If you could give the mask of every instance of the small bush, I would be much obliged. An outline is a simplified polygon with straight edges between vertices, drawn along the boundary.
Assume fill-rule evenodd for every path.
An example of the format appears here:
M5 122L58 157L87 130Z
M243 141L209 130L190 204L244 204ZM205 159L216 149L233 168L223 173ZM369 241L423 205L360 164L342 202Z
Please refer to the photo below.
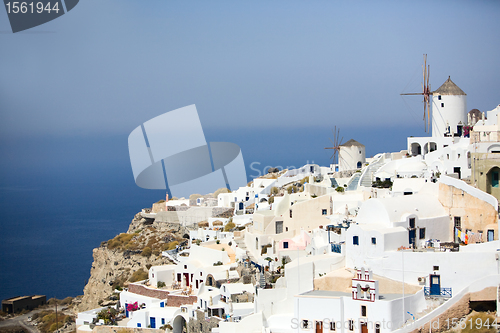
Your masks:
M262 255L267 252L267 248L271 248L273 246L270 244L265 244L267 245L263 245L261 251L261 255Z
M268 203L270 204L274 203L274 196L270 196L272 197L269 197Z
M342 187L338 186L335 190L340 193L342 193L346 190Z
M217 199L219 194L224 193L230 193L230 191L226 188L221 188L217 190L216 190L213 195L213 197Z
M201 240L199 239L196 240L196 245L200 246L201 242Z
M216 244L220 244L220 240L216 240Z
M217 262L212 265L215 266L220 266L224 264L220 261Z
M148 279L148 272L145 272L141 267L140 269L134 272L129 280L131 282L141 281L144 280Z
M157 284L157 288L162 288L166 286L165 282L162 281L158 281Z
M162 203L166 202L164 201L166 200L162 199L156 202L157 204Z
M276 187L272 187L270 191L270 194L273 195L277 195L279 193L279 189Z
M146 246L141 253L142 256L147 257L151 256L152 252L152 249L150 247Z
M173 250L178 246L179 242L177 241L171 241L173 242L169 242L167 245L167 250Z
M224 228L224 231L227 232L231 231L232 229L236 227L235 223L234 223L230 221L230 222L227 223Z

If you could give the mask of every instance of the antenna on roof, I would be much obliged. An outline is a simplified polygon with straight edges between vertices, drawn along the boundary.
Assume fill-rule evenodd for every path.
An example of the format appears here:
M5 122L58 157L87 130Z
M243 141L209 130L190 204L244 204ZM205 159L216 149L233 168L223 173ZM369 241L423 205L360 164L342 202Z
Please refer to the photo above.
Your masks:
M422 88L422 93L403 93L399 95L423 95L424 99L423 98L424 106L424 114L423 118L425 126L425 131L429 133L430 125L430 96L432 94L429 81L430 73L430 65L427 65L427 54L424 54L424 64L422 65L423 75L423 83L421 84Z

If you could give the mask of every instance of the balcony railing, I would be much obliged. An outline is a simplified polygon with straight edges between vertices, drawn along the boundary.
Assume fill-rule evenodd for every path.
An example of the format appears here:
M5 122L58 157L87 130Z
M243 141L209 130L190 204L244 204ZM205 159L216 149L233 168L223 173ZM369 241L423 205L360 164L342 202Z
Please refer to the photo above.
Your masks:
M431 288L429 287L424 287L424 295L427 296L436 296L447 297L451 298L452 296L452 288L439 288L439 293L435 292L431 293Z

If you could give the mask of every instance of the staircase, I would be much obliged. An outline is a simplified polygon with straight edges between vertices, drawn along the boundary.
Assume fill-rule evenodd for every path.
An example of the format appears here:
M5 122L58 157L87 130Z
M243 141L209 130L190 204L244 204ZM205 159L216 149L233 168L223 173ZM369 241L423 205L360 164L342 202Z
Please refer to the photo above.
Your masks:
M361 176L361 173L357 172L352 177L348 185L346 190L349 191L353 191L357 190L358 186L358 183Z
M372 174L376 173L381 167L384 163L384 160L383 155L378 158L378 160L368 165L361 178L360 185L366 187L371 187L372 185Z
M266 285L266 281L265 277L264 272L261 272L260 275L259 284L261 288L264 288Z

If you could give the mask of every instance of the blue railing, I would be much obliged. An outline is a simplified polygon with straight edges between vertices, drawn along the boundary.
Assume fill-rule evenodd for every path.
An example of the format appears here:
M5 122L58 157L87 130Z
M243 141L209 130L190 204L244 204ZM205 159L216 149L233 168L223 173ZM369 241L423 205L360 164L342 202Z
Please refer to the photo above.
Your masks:
M439 288L439 293L436 292L432 293L431 292L431 288L429 287L424 287L424 295L427 296L433 296L452 297L452 288Z
M337 253L341 253L341 245L339 244L331 244L332 252Z

